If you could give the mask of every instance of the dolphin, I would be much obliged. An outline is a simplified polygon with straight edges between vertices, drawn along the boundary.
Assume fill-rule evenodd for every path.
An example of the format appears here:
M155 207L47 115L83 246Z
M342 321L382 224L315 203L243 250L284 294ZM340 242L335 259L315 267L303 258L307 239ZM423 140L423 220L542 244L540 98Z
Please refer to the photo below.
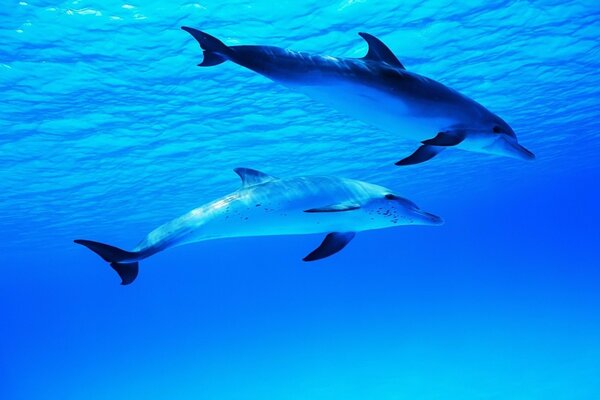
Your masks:
M354 237L356 232L405 225L438 225L443 223L441 218L422 210L413 202L397 195L384 187L360 181L327 176L300 177L288 179L280 179L249 168L234 168L243 183L237 191L194 209L152 231L130 252L103 243L87 240L75 240L75 243L85 246L107 261L120 277L123 285L132 283L138 275L138 262L165 249L185 244L222 238L326 233L324 240L317 248L305 257L303 261L315 261L332 255L343 249Z
M364 32L358 33L368 44L367 54L361 58L343 58L298 52L277 47L248 45L228 46L216 38L196 29L185 26L181 28L190 33L198 42L203 52L203 61L198 65L204 67L217 65L229 60L334 108L343 113L386 131L403 135L404 138L420 142L419 146L413 154L397 162L396 165L411 165L429 160L450 146L464 150L530 160L535 158L534 154L519 144L514 131L505 121L475 101L436 81L407 70L387 46L374 36Z

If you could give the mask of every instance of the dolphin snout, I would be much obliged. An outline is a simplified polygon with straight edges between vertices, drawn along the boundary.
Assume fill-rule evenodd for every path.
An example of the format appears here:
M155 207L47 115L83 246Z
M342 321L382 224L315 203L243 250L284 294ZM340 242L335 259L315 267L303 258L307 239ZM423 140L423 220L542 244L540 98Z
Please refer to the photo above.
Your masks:
M515 142L514 146L519 158L526 160L534 160L536 155L521 145Z
M515 138L507 137L502 137L500 142L500 146L505 154L511 157L526 160L531 160L535 159L535 155L530 151L523 146L519 144Z

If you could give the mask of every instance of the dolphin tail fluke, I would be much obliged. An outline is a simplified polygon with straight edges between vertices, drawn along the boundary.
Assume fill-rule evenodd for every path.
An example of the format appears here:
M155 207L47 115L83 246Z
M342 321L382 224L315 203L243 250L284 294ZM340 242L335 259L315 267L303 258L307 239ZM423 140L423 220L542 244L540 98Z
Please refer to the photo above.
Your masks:
M75 243L83 245L97 254L104 260L108 262L112 268L116 271L122 280L121 285L127 285L133 282L136 278L138 274L138 264L137 260L140 256L139 252L131 252L120 249L116 247L98 242L87 240L74 240Z
M201 31L188 27L183 26L181 29L191 34L198 42L203 51L203 61L197 66L212 66L220 64L231 58L233 50L218 39Z

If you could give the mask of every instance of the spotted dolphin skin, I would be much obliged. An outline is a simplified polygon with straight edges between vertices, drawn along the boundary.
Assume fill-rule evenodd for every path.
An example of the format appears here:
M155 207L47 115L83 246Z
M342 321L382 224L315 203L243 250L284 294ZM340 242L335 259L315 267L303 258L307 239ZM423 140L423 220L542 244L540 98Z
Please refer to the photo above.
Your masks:
M120 276L124 285L133 282L138 273L138 262L165 249L185 244L222 238L327 233L321 245L305 257L303 261L313 261L327 257L343 249L354 236L356 232L405 225L438 225L443 222L441 218L420 209L411 201L396 195L386 188L360 181L326 176L320 177L301 177L289 179L279 179L255 170L244 168L238 168L234 171L241 177L242 185L237 191L199 207L155 229L131 252L98 242L86 240L74 240L96 253L111 265Z
M270 46L228 46L214 37L193 28L181 27L199 42L204 58L200 66L213 66L229 60L335 108L339 111L377 127L420 143L418 149L410 156L398 161L396 165L409 165L429 160L450 146L465 150L524 159L533 159L535 155L518 143L515 133L505 121L475 101L440 83L407 70L386 45L374 36L366 33L358 33L369 45L367 54L361 58L341 58L304 53Z

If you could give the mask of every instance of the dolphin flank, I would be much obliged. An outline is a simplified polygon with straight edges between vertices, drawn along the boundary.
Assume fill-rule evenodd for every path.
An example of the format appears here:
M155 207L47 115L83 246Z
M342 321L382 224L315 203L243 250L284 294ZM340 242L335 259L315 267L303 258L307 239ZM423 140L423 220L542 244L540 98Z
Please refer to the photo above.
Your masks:
M397 162L396 165L409 165L424 162L434 157L446 148L453 147L474 152L485 153L529 160L535 158L534 154L519 144L512 128L503 120L475 101L442 84L431 79L406 70L404 66L386 45L374 36L364 32L358 33L369 45L367 54L361 58L341 58L298 52L271 46L227 46L218 39L203 32L189 27L181 27L196 39L203 50L204 60L198 65L205 67L217 65L229 60L334 108L343 113L401 137L418 142L419 146L413 154Z
M356 232L405 225L438 225L444 222L441 218L422 210L409 200L393 194L389 189L362 181L325 176L303 177L280 179L249 168L235 168L235 172L241 177L242 185L237 191L199 207L159 227L150 233L130 252L103 243L87 240L74 240L79 244L87 247L108 262L121 278L123 286L133 282L138 274L138 262L165 249L185 244L221 238L326 233L323 243L302 260L313 261L327 257L343 249L353 238Z

